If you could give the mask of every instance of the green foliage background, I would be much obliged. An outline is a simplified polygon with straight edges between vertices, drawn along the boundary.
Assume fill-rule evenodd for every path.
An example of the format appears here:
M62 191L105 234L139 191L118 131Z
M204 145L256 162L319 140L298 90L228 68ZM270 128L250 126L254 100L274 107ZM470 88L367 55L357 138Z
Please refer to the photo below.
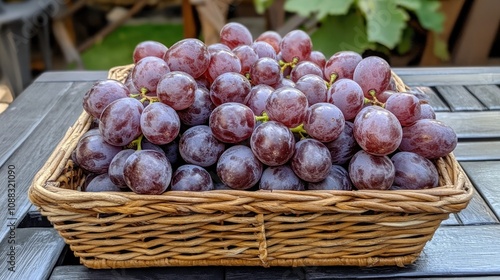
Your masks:
M321 24L317 30L311 35L313 41L314 49L322 51L327 57L340 50L352 50L360 53L366 50L375 50L385 52L395 51L402 55L411 48L414 31L408 23L412 14L424 29L438 33L442 31L445 17L440 11L440 0L307 0L286 0L284 8L288 12L295 13L305 17L315 16ZM437 39L434 51L437 56L445 61L449 58L446 43ZM255 7L258 12L263 12L272 4L274 0L254 0Z

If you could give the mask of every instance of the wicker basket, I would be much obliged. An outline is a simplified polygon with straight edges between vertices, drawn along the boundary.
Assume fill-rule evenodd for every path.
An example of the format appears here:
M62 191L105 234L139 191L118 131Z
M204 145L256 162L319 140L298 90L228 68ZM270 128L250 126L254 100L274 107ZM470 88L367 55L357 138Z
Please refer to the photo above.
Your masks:
M92 118L84 111L58 145L44 166L36 175L29 191L30 199L52 223L84 266L97 269L166 266L201 266L214 265L237 266L313 266L336 265L365 266L403 266L414 262L443 220L465 208L471 198L473 189L467 177L452 154L435 161L441 178L439 187L425 190L371 191L254 191L222 190L203 192L167 192L162 195L138 195L130 192L104 193L86 193L78 190L84 182L83 172L74 165L70 157L81 135L89 129ZM110 78L124 80L131 66L111 68ZM402 81L396 80L403 87Z

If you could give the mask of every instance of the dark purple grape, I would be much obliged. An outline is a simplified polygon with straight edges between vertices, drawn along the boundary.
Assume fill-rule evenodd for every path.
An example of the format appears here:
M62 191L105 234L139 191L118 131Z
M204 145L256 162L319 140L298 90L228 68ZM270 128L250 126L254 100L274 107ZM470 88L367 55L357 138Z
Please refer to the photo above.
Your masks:
M359 112L360 112L364 105L364 97L363 92L360 86L355 82L353 80L342 78L333 83L330 87L327 94L329 102L337 106L342 112L346 120L353 120Z
M184 72L177 71L173 71L166 74L162 77L158 83L156 90L157 95L160 101L165 104L170 106L175 110L182 110L187 108L193 104L195 99L195 91L197 88L197 84L193 77L188 74Z
M250 75L251 81L253 85L264 84L269 85L273 85L279 82L282 77L281 74L281 69L278 62L274 59L268 57L264 57L258 59L253 65L250 71Z
M123 98L114 101L107 106L103 111L100 118L99 130L104 140L108 143L115 146L125 146L142 134L140 120L144 108L141 102L133 98Z
M310 106L307 111L306 119L304 123L304 128L310 136L322 142L329 142L337 139L344 129L345 122L344 117L342 113L339 108L332 104L328 103L317 103Z
M89 172L100 174L107 172L110 164L112 160L117 153L121 151L121 147L114 146L107 143L100 134L93 134L80 139L77 144L76 149L75 156L76 160L80 167Z
M349 174L345 168L339 165L331 165L327 176L324 180L315 183L309 182L307 186L307 190L345 190L349 191L352 190L352 184L350 179Z
M250 141L250 147L257 158L264 164L271 166L283 165L292 157L295 147L295 139L293 133L285 126L279 122L271 121L267 121L256 127L251 136Z
M301 30L294 30L287 33L282 39L280 45L280 50L282 59L286 62L292 62L295 58L299 61L307 60L312 50L312 44L310 36L305 32Z
M103 173L96 176L87 184L84 191L87 192L104 192L109 191L113 192L122 191L122 187L115 184L111 181L109 176L107 173Z
M342 78L353 79L354 71L359 62L363 59L361 55L355 52L351 51L339 51L331 56L325 63L323 72L324 74L324 78L332 83Z
M220 141L226 143L238 143L249 138L251 136L255 126L255 118L252 110L244 104L232 102L228 102L216 107L212 112L209 118L209 125L214 136Z
M425 103L421 103L420 105L421 109L421 114L420 119L436 119L436 115L434 110L432 106L429 104Z
M313 74L307 74L298 79L295 84L295 88L301 91L306 95L308 102L310 106L317 103L323 102L327 102L327 96L328 88L323 78L320 76Z
M182 123L189 126L201 125L202 124L207 124L210 115L213 110L216 107L211 100L209 91L205 88L198 87L195 91L195 99L193 104L189 107L183 110L177 111L177 113Z
M145 138L153 144L161 145L168 144L176 138L180 131L181 122L176 112L172 107L160 102L156 102L151 104L144 109L140 118L140 127Z
M291 166L295 174L304 181L311 182L318 182L323 180L327 177L331 163L331 157L328 148L318 140L310 138L306 138L297 142L295 146L295 152L291 159Z
M160 58L152 56L148 56L143 58L135 64L130 75L133 83L136 88L141 91L144 89L148 92L156 92L157 85L160 80L166 73L170 72L170 68L164 60Z
M262 175L263 165L254 155L249 147L241 145L234 145L223 152L217 163L216 172L221 181L230 188L242 190L251 188L258 182Z
M446 156L454 150L457 144L458 139L456 134L452 128L441 121L433 119L422 119L409 126L403 128L403 132L401 144L398 148L402 151L413 152L429 159L433 159Z
M354 121L354 128L353 133L356 140L360 147L369 153L380 156L390 154L396 150L400 145L403 134L402 128L397 118L389 111L379 106L367 106L359 112Z
M387 190L392 186L395 176L395 169L392 162L388 156L379 156L370 154L363 150L359 150L352 158L349 163L348 170L349 175L352 182L355 187L360 190Z
M326 64L326 60L325 55L320 51L315 50L311 51L309 58L307 60L312 62L319 66L320 68L321 69L325 69L324 68ZM324 77L324 74L322 74L321 77Z
M355 153L361 149L354 138L353 131L354 124L352 122L346 121L344 127L344 129L337 139L333 140L334 141L324 143L330 152L332 160L332 164L337 165L342 165L348 162L352 157Z
M199 125L187 129L181 136L179 142L179 153L185 162L205 167L212 165L216 163L219 157L223 152L225 148L225 144L216 139L208 125Z
M187 164L179 167L173 174L171 182L171 191L208 191L214 189L213 181L209 173L202 167L195 165Z
M165 152L162 148L161 145L154 144L149 141L145 138L142 138L141 145L141 150L154 150L162 153L165 154ZM136 148L137 150L137 147Z
M251 44L251 48L256 52L259 58L267 57L276 60L277 56L277 54L273 46L270 44L266 42L262 41L256 41Z
M282 77L277 84L272 85L272 86L274 89L278 89L284 87L289 87L294 88L296 86L294 82L291 80L287 78L284 78Z
M233 49L233 53L240 59L241 65L241 75L245 75L249 74L253 65L259 58L258 54L255 52L253 48L247 45L242 45Z
M381 93L387 89L390 81L391 76L391 72L390 65L383 59L379 57L375 56L366 57L359 62L356 67L353 76L353 80L358 83L361 87L363 91L365 97L369 99L373 99L371 91L376 95Z
M128 157L136 151L132 149L124 149L119 152L115 155L110 163L108 170L109 179L113 182L113 184L120 186L126 186L123 173L125 163Z
M295 82L296 82L302 77L308 74L312 74L316 75L320 77L324 74L322 70L319 66L312 62L304 60L304 61L299 62L291 71L290 75L290 79Z
M163 43L156 41L149 40L141 42L135 46L133 53L133 62L136 63L141 59L147 56L153 56L164 59L163 58L168 49Z
M266 103L268 98L274 90L271 86L261 84L252 87L249 93L245 99L244 104L251 108L256 116L261 116L265 109Z
M275 31L269 30L260 34L260 35L254 40L258 42L261 41L266 42L272 46L275 51L276 54L280 52L280 43L282 39L281 35L277 32Z
M206 71L209 66L210 58L210 54L205 44L200 40L193 38L187 38L177 42L170 47L163 58L168 65L171 71L181 71L186 73L196 79L202 75Z
M179 145L176 139L173 141L165 145L161 145L160 147L163 151L167 157L167 158L172 165L178 164L180 156L179 151Z
M115 100L128 97L130 93L128 88L123 84L116 80L110 79L98 81L92 85L92 86L85 94L83 98L83 109L90 115L97 119L101 117L100 116L105 107Z
M172 168L170 163L164 154L160 152L152 150L140 150L142 151L137 151L130 155L127 159L124 166L124 179L128 187L134 192L138 194L160 194L166 191L170 183L172 175Z
M214 80L210 88L210 98L214 105L218 106L224 103L231 102L244 103L244 101L251 89L251 85L247 78L240 74L235 72L228 72L220 75Z
M231 72L241 73L241 63L239 58L231 51L219 50L211 55L210 62L207 70L206 71L206 77L211 84L220 74Z
M220 31L220 43L227 45L231 50L241 45L251 45L253 41L252 35L246 26L240 23L234 22L229 22L224 25Z
M274 91L269 97L266 104L266 111L270 120L278 121L290 128L296 127L304 122L307 114L308 103L307 98L304 93L297 89L289 87L283 87Z
M389 97L385 103L385 108L394 114L398 119L403 127L408 126L412 124L419 119L421 119L421 105L419 102L418 98L411 94L407 93L394 93Z
M290 190L301 191L305 190L304 182L298 177L295 174L289 165L281 165L279 166L271 166L266 168L262 173L259 185L259 190Z
M231 52L231 50L227 45L220 43L214 43L209 45L208 44L207 48L210 54L212 54L220 50L223 50Z
M399 186L400 189L421 189L437 187L439 183L439 174L434 164L430 160L412 152L399 152L394 154L391 158L395 168L395 178L393 184Z

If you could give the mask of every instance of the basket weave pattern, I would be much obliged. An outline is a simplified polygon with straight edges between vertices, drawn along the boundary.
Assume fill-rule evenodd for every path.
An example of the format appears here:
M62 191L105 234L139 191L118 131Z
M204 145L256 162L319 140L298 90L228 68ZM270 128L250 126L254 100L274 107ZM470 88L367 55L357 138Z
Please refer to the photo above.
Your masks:
M119 268L165 266L195 266L218 265L247 266L296 266L345 265L364 266L405 265L414 262L443 220L466 207L472 195L473 189L467 177L452 154L435 162L440 175L439 187L425 190L371 191L255 191L221 190L202 192L189 192L169 191L161 195L138 195L131 192L103 193L89 193L78 191L84 182L84 173L71 161L71 154L80 138L90 127L93 118L84 111L66 134L42 169L36 175L29 192L30 199L53 224L70 248L85 266L92 268ZM132 66L111 68L109 77L123 81Z

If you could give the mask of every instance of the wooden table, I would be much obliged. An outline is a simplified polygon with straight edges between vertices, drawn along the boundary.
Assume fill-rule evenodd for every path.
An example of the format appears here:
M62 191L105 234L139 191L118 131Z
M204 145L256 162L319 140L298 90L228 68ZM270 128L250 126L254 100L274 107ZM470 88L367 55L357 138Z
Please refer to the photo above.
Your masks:
M276 279L389 278L409 278L436 277L440 279L449 279L461 276L490 279L500 277L500 109L500 67L483 67L479 68L442 68L394 69L408 86L419 87L430 95L431 103L438 112L437 117L453 127L459 136L459 143L454 153L476 188L475 194L467 208L443 222L416 262L404 268L394 267L363 268L353 267L281 267L271 268L249 267L208 267L93 270L81 266L58 234L30 203L27 196L27 191L35 174L47 159L70 125L74 123L82 110L82 97L95 81L106 77L106 71L82 72L46 72L39 77L18 97L0 117L0 192L2 205L0 235L1 245L0 279L141 279L145 277L169 279ZM9 210L8 189L15 189L15 205ZM8 271L14 264L16 272ZM13 240L17 246L11 250Z

